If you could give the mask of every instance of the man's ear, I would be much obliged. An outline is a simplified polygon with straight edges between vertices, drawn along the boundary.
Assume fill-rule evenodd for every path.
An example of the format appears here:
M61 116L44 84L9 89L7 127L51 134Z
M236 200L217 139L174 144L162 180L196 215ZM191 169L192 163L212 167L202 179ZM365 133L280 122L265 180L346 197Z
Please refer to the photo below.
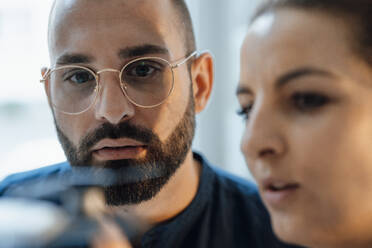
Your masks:
M193 91L195 102L195 112L200 113L204 109L207 104L210 97L213 86L214 77L213 58L210 53L207 52L202 54L194 60L191 69L192 80L193 86Z
M44 88L46 95L47 96L49 105L51 106L50 99L50 93L48 89L49 89L49 80L46 78L45 77L48 72L48 68L47 67L43 67L41 70L41 74L42 78L45 78L44 84Z

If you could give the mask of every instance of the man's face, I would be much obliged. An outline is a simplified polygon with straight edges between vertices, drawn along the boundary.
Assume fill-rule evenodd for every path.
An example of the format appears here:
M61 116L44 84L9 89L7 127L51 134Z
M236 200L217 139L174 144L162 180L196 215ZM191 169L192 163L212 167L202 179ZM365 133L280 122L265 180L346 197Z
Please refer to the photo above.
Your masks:
M105 72L100 75L101 90L95 103L89 110L78 115L65 114L53 109L59 139L72 166L91 165L116 169L124 181L128 182L125 171L127 167L135 168L142 179L140 182L127 183L107 189L108 202L115 205L131 203L137 203L154 197L182 163L190 149L194 131L194 104L189 73L186 64L174 70L174 88L172 93L162 105L148 109L135 106L126 97L120 87L120 81L117 73ZM187 56L182 38L176 30L177 26L168 20L175 20L177 13L170 1L118 0L98 1L86 0L57 1L55 11L52 13L49 40L51 59L53 68L67 64L84 66L96 71L108 68L119 70L130 60L143 56L156 56L172 62ZM46 88L51 83L47 81Z

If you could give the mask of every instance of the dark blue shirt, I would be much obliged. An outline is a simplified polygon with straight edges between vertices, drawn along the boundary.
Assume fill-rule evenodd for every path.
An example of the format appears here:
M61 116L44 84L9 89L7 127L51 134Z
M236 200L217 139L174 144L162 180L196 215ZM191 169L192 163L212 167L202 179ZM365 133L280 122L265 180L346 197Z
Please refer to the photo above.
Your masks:
M260 199L255 185L240 178L227 173L210 165L201 155L194 153L194 158L198 160L202 166L201 176L198 191L195 197L189 206L182 212L175 217L154 227L145 234L142 239L142 247L176 248L174 247L201 248L209 247L218 248L236 248L241 247L264 248L277 248L294 247L279 242L272 231L268 214L263 205ZM0 185L0 195L7 195L7 191L11 191L12 185L16 185L21 183L30 179L38 179L42 180L46 177L69 169L70 166L66 163L60 164L43 168L29 172L12 175L5 179Z

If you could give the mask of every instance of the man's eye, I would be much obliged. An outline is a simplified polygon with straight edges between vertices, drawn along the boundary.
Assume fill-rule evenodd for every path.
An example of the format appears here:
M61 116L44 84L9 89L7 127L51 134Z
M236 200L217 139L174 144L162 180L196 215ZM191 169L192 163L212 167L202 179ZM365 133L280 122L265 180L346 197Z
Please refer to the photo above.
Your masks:
M330 99L326 96L319 93L297 93L292 96L293 105L294 104L296 108L302 111L308 111L315 110L325 105L329 102Z
M237 112L238 115L242 117L243 117L244 120L248 120L250 115L250 113L253 107L253 104L249 104L249 105L243 107L239 110Z
M135 67L132 73L132 75L138 76L141 77L145 77L152 74L154 72L154 68L151 67L147 65L140 65L136 67Z
M79 71L77 72L69 73L69 75L65 77L65 80L71 81L76 84L85 84L83 83L94 81L95 79L93 75L91 73L83 71Z
M126 71L127 76L132 77L148 77L156 73L156 72L161 70L161 68L155 64L147 61L141 61L133 64L127 68L127 73Z

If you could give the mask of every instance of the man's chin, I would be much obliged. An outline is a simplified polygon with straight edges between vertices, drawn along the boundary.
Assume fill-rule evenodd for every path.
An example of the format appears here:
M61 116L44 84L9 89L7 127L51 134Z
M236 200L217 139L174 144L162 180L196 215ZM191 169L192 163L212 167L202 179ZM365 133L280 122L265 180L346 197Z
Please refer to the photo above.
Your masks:
M135 183L118 185L109 186L104 188L105 197L107 205L115 206L130 205L137 204L148 201L154 198L161 191L162 187L166 184L170 177L164 177L151 179Z
M116 206L132 204L138 204L142 202L150 200L156 196L171 177L175 173L177 166L172 169L172 166L160 161L155 162L155 161L148 159L126 159L122 160L117 160L103 161L105 162L100 161L99 166L104 170L106 169L114 173L113 181L111 183L109 187L104 187L106 196L107 204Z

